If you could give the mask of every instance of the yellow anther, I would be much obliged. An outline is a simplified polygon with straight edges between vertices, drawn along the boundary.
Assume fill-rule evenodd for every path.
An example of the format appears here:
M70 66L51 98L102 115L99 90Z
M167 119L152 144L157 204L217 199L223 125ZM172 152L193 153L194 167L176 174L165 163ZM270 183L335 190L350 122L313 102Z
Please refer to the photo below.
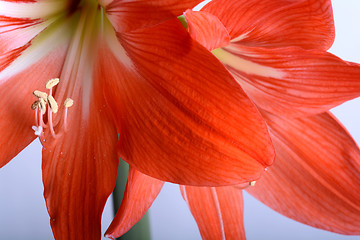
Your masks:
M39 102L41 101L37 100L34 102L33 103L31 106L31 109L34 110L39 106Z
M55 78L48 80L45 86L47 89L50 89L57 85L59 82L59 78Z
M57 113L58 109L58 105L54 98L50 95L49 94L48 99L49 106L53 113Z
M43 98L39 98L40 107L43 115L44 113L45 115L46 109L46 104L44 99Z
M252 181L250 182L249 183L250 186L255 186L256 182L257 181Z
M73 100L71 98L67 98L64 102L64 106L67 108L72 106L73 104Z
M48 94L44 92L37 90L36 89L33 93L33 95L39 98L40 100L40 98L44 99L45 103L47 100L47 98Z

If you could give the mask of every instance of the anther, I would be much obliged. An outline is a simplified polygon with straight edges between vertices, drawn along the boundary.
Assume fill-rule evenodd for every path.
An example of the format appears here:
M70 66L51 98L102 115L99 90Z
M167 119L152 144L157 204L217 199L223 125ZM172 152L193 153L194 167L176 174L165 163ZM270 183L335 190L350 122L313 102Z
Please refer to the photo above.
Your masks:
M46 103L44 99L43 98L39 98L40 107L42 114L45 114L46 110Z
M257 181L252 181L250 182L249 183L250 186L255 186L256 182Z
M31 104L31 109L33 110L37 110L36 109L39 105L40 101L39 100L35 100L37 101L33 102L32 106Z
M33 93L33 95L40 99L41 98L45 100L43 101L47 101L47 98L48 94L44 92L37 90L36 89Z
M67 98L64 102L64 107L66 107L67 108L72 106L73 104L73 100L71 98Z
M46 84L45 83L45 87L48 89L51 89L59 83L59 78L54 78L49 80L48 80Z
M49 106L53 113L57 113L58 109L58 105L54 98L50 95L49 94L48 99Z

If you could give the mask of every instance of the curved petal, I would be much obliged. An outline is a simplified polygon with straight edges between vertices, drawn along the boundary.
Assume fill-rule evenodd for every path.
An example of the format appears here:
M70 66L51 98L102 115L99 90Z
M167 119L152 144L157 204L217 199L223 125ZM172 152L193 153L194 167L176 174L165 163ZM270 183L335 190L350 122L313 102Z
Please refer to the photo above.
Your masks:
M230 41L230 37L226 29L217 17L213 15L206 12L195 12L191 10L187 10L184 14L188 24L188 30L192 38L196 40L210 51L217 48L229 45Z
M49 24L42 25L41 21L36 20L8 18L0 16L0 94L2 94L1 104L5 107L0 112L0 130L1 134L0 143L1 148L0 157L0 168L8 162L32 141L36 137L32 128L35 123L35 116L34 111L30 109L32 104L36 99L32 93L35 89L43 90L45 82L49 79L59 75L65 58L65 53L68 47L68 41L69 32L67 30L69 22L66 22L58 28L63 31L59 33L54 32L52 27L43 32L43 28Z
M34 140L36 136L31 126L35 125L35 119L34 112L31 108L32 103L36 100L32 93L34 90L38 89L43 90L46 81L54 76L59 76L64 58L64 54L66 51L66 46L63 47L51 52L51 53L24 70L8 78L1 78L0 81L1 106L4 106L0 112L0 130L1 134L0 143L1 148L0 155L0 168L8 162L32 141ZM58 59L57 62L52 63L52 59Z
M86 116L86 120L81 118L81 114L84 114L85 108L81 103L80 98L76 97L74 106L70 109L68 119L68 131L56 139L51 139L50 132L45 132L48 136L44 145L43 152L43 163L42 168L43 172L44 192L47 207L50 217L50 221L53 232L56 239L99 239L101 236L101 215L105 204L115 185L116 179L118 160L116 153L117 134L109 119L112 119L107 115L107 111L102 101L91 101L92 106L90 108L91 114Z
M117 32L126 32L158 24L161 22L174 18L182 14L187 9L192 8L204 0L129 0L99 0L106 10L107 16Z
M0 19L3 17L18 18L27 21L43 19L43 20L53 18L53 17L57 18L60 13L68 8L69 2L74 0L25 0L18 1L7 0L0 0Z
M359 148L348 133L330 113L323 113L312 117L287 120L272 116L267 116L277 156L275 163L252 188L248 188L248 192L270 207L282 214L303 223L319 228L343 234L360 234L360 208L359 204L360 200L360 154Z
M198 225L202 239L220 239L218 240L227 239L245 239L245 232L243 222L243 202L242 191L233 187L203 187L179 186L184 199L187 203Z
M160 192L164 184L164 182L148 176L141 173L134 169L130 167L129 171L129 175L123 199L119 209L114 219L105 234L106 237L111 238L115 238L119 237L125 233L129 230L144 216L147 211L151 206L153 202Z
M44 194L53 232L56 239L101 239L101 215L107 199L114 188L116 180L118 161L116 150L118 135L111 116L109 107L106 105L103 94L102 79L97 72L93 72L96 57L94 51L97 43L94 37L99 35L92 26L100 20L100 15L94 16L91 10L84 14L88 18L78 24L64 63L60 77L60 83L56 87L54 97L59 103L59 111L55 115L48 110L48 125L41 137L43 146L43 161L42 168L43 172ZM74 100L73 106L69 108L66 117L63 102L68 97ZM51 121L54 127L55 138L51 132ZM84 21L88 27L83 28Z
M231 37L232 41L245 45L263 47L275 47L298 46L307 49L320 49L327 50L333 43L335 33L331 2L330 0L264 0L260 1L256 0L249 0L245 1L231 0L224 1L220 0L213 0L201 10L210 13L218 17L225 26Z
M273 159L273 151L266 127L261 116L239 86L215 57L190 38L179 21L175 19L152 28L145 29L123 35L118 35L121 45L114 39L108 39L101 52L102 60L98 65L102 70L103 77L109 85L105 90L108 102L112 107L117 120L120 136L119 155L132 166L147 175L166 181L191 185L223 185L251 181L259 177L266 166L271 164Z
M239 45L231 45L222 49L218 49L213 51L216 56L222 61L255 103L262 108L279 115L285 115L293 117L314 114L326 111L348 100L358 97L360 94L360 64L346 62L331 54L320 50L306 50L294 47L273 49L244 47Z

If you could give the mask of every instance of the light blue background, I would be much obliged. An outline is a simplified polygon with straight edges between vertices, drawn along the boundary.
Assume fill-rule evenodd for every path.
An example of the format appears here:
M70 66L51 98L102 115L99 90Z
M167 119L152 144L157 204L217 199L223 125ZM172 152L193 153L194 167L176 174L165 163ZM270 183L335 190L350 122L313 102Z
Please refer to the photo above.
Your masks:
M7 165L0 170L0 239L53 239L42 193L43 189L41 178L41 146L37 140L21 153ZM360 240L360 236L346 236L335 234L309 227L286 218L266 207L245 193L245 227L248 240L269 239L294 239L349 240ZM152 234L153 240L182 239L200 239L196 224L181 197L177 186L172 184L166 184L150 211ZM333 4L336 28L336 41L331 51L346 60L360 62L360 0L333 0ZM360 141L360 99L356 99L332 110L335 114L349 130L359 145ZM105 209L103 219L103 233L111 220L112 216L112 204L110 200Z

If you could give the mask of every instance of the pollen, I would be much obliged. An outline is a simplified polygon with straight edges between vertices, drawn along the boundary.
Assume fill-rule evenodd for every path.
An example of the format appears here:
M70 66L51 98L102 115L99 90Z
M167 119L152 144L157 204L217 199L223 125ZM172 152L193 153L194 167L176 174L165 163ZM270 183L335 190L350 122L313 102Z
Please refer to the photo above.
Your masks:
M249 183L250 186L255 186L256 182L257 181L252 181L250 182Z
M45 100L43 101L47 101L48 94L44 92L37 90L36 89L33 93L34 96L40 99L41 98Z
M49 106L53 113L57 113L58 109L58 105L56 101L55 100L51 94L50 96L49 94L48 99Z
M67 98L64 102L64 107L68 108L72 106L73 104L73 100L71 98Z
M60 78L55 78L48 80L46 84L45 85L46 89L51 89L58 84L60 80L58 79Z
M40 101L39 100L35 100L37 101L33 102L32 106L31 104L31 109L33 110L37 110L36 109L39 105Z

